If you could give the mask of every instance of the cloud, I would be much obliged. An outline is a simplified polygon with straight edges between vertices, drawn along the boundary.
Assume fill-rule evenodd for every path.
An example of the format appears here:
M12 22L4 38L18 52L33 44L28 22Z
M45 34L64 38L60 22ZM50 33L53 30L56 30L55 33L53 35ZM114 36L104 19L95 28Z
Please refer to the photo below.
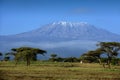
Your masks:
M94 45L97 43L93 41L82 41L82 42L78 40L72 40L74 41L70 41L58 42L50 42L52 43L47 42L43 43L43 42L38 43L30 42L21 42L9 43L10 46L14 46L15 47L20 46L18 47L25 46L38 47L39 48L48 49L61 48L72 48L70 49L75 48L81 48L79 47L84 48L90 49L88 48L94 48Z
M63 49L64 48L71 49L72 51L73 47L75 49L79 49L77 48L81 49L79 48L85 49L83 48L88 49L94 49L95 47L96 42L92 41L87 41L73 40L74 41L70 41L56 42L27 42L23 41L15 42L10 42L9 44L9 41L6 45L6 42L1 43L2 47L0 48L1 52L3 50L7 50L5 49L10 50L12 48L25 46L34 47L35 47L47 50L49 49L53 49L62 48Z
M56 53L60 56L65 57L71 56L69 57L74 56L79 57L81 54L89 50L93 50L97 47L96 46L95 44L98 42L94 41L87 41L74 40L72 41L55 42L40 42L36 43L34 42L25 42L19 41L21 42L6 43L8 44L2 43L3 44L1 48L0 46L0 51L4 52L5 53L9 51L10 51L11 48L16 48L25 46L28 47L34 47L42 49L47 51L47 54L45 58L48 58L51 53Z

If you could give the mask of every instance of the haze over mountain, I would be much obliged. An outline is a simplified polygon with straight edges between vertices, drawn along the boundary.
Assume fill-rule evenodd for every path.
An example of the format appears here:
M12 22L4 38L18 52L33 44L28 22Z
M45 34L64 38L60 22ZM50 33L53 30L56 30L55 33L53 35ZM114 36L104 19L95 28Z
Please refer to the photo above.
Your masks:
M98 28L93 25L89 24L85 22L80 22L76 23L61 21L59 22L54 22L43 26L38 29L27 32L22 33L20 34L5 36L0 35L0 45L1 43L0 51L6 52L4 51L8 50L7 51L14 47L28 46L35 47L36 47L47 50L49 54L50 53L56 53L60 56L66 57L67 56L75 56L79 57L81 53L85 52L86 51L91 49L95 49L96 47L96 45L95 44L100 41L120 41L120 35L112 33L112 32L107 31L103 29Z

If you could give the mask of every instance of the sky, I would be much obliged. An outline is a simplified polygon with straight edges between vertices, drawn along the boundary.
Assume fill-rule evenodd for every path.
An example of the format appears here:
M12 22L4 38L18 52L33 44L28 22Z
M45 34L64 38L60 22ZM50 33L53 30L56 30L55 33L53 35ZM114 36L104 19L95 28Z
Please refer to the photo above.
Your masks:
M24 32L31 31L31 30L39 28L44 25L47 24L54 22L60 21L75 22L88 22L88 23L96 26L97 27L105 29L110 31L114 33L120 34L120 0L0 0L0 35L9 35L18 34Z

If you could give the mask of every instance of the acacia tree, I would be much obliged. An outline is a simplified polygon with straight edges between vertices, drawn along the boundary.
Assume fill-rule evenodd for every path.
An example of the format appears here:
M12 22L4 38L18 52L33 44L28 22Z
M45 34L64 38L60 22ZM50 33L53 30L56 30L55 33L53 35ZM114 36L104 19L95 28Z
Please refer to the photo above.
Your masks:
M56 61L57 54L54 54L54 53L49 56L51 57L50 60L52 61Z
M51 58L56 58L57 56L57 54L51 54L51 56L50 54Z
M101 42L97 45L101 48L101 51L105 51L103 52L107 54L107 63L109 68L111 68L111 60L116 57L117 57L118 53L119 55L120 47L120 43L118 42Z
M93 57L98 59L100 64L101 64L101 54L106 54L107 56L107 63L109 68L111 68L111 63L112 59L117 57L120 51L120 43L118 42L101 42L98 44L96 45L100 47L99 48L93 51L89 51L81 56L92 57ZM104 67L105 67L104 63L103 66Z
M97 59L99 62L99 64L103 63L101 61L101 54L103 54L103 51L99 48L93 51L88 51L88 52L83 54L82 57L89 57Z
M16 63L16 65L18 61L21 60L25 60L27 62L27 66L31 65L30 64L30 61L34 59L35 57L36 59L37 54L45 55L43 54L47 52L44 50L42 50L38 48L25 47L21 47L19 48L14 48L10 50L14 51L9 54L13 54L15 57Z

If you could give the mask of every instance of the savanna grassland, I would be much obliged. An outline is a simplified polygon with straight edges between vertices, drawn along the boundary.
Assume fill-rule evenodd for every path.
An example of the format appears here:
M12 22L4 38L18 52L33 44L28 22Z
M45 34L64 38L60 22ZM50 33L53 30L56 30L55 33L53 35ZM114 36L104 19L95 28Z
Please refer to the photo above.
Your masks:
M30 66L26 66L26 63L24 62L19 62L19 63L16 67L14 62L6 61L8 62L0 62L0 80L120 80L120 66L112 66L112 69L104 68L103 69L102 65L97 64L93 63L89 64L91 63L85 63L81 64L79 63L57 62L43 62L39 61L35 62L32 62Z

